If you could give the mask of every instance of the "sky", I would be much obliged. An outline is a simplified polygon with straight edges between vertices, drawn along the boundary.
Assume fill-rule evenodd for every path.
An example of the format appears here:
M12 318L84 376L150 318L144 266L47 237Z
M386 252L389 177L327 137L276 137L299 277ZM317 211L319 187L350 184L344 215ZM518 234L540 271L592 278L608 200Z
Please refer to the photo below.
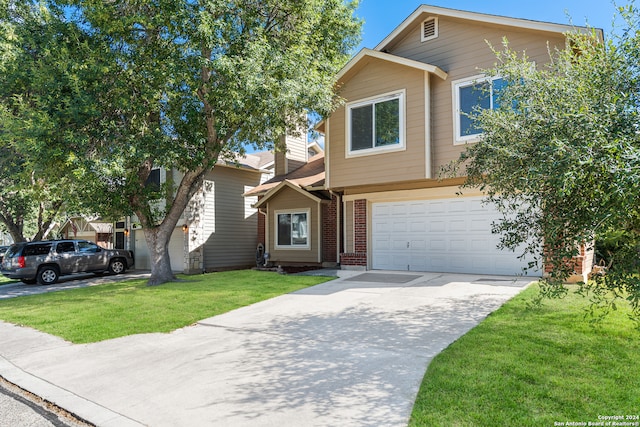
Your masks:
M616 8L611 0L490 0L486 1L470 0L360 0L360 5L356 12L357 16L364 20L362 41L356 52L365 47L372 49L388 35L422 4L482 13L562 24L573 24L579 26L587 25L604 30L605 37L613 31L613 18L616 12ZM626 4L626 0L617 0L620 5Z

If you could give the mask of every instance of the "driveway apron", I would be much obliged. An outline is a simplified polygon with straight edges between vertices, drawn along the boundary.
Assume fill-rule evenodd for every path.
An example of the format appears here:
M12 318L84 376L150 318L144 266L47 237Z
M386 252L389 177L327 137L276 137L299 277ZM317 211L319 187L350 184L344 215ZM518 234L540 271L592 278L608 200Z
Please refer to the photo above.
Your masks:
M345 277L204 320L169 334L142 334L85 345L75 345L39 332L0 322L0 375L13 382L29 382L27 389L46 398L98 425L211 426L406 426L426 367L434 356L526 286L532 279L477 275L376 272L357 273L340 271Z

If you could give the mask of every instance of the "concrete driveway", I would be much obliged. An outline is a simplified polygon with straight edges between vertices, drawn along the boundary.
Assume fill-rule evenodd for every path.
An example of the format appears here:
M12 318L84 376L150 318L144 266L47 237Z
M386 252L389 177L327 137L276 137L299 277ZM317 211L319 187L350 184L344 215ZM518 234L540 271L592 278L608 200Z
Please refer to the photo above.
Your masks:
M420 384L428 364L434 356L525 287L532 279L477 275L461 275L432 273L340 272L342 278L207 319L169 334L142 334L86 345L75 345L37 331L0 322L0 375L99 426L149 425L158 426L406 426Z

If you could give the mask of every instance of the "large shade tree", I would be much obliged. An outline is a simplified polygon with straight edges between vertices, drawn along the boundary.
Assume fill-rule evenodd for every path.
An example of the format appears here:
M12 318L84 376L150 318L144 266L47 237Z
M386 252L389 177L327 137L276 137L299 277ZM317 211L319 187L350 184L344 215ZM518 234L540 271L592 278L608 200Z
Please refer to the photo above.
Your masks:
M86 130L99 115L95 107L97 90L90 90L98 82L93 61L96 47L82 30L72 23L65 22L64 12L31 1L13 2L3 3L0 12L0 220L14 241L41 240L63 208L75 210L80 209L78 201L82 201L81 192L74 177L82 169L76 155L87 144Z
M574 32L567 34L567 48L551 51L549 64L536 64L524 54L512 51L506 40L501 48L495 48L498 62L487 74L501 76L508 82L498 93L500 108L476 112L473 117L484 132L481 142L467 146L457 165L466 167L467 187L480 187L503 213L503 219L494 225L494 231L501 234L503 247L521 249L533 256L539 269L544 263L552 272L545 280L545 292L551 295L564 293L561 283L572 273L572 258L577 255L581 245L591 245L594 240L615 230L633 240L640 230L639 204L640 200L640 31L638 10L632 5L620 9L626 27L604 42L596 32ZM605 309L615 308L616 301L624 297L629 301L637 317L640 313L639 253L637 244L628 244L620 250L605 275L583 285L582 291L593 291L595 303Z
M166 1L138 0L107 1L99 0L60 0L55 3L66 5L69 19L80 24L91 37L102 42L116 59L102 76L109 88L100 101L103 119L91 132L92 142L86 151L87 175L102 177L92 199L100 208L123 212L130 208L143 226L152 264L150 284L159 284L173 279L167 247L171 233L205 175L222 158L234 158L248 143L271 149L283 134L306 128L305 110L313 110L322 115L332 110L336 101L333 77L344 64L358 41L361 23L353 16L357 1L331 0L174 0ZM180 171L183 177L170 188L157 188L145 185L152 170L159 167ZM158 209L158 200L165 198L170 195L163 209Z

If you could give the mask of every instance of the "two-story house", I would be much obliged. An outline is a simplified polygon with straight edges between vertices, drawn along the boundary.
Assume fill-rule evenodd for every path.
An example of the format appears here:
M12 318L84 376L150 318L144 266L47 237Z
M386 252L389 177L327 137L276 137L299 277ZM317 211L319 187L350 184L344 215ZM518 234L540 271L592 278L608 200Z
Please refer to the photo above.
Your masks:
M192 198L171 235L168 247L172 270L176 272L199 273L224 269L243 268L254 265L257 241L255 232L258 222L258 211L251 206L258 200L254 197L247 198L242 195L273 176L274 156L271 152L250 153L236 160L227 161L220 159L213 169L207 173L202 184ZM134 250L136 269L151 269L150 257L143 230L135 216L116 223L115 232L116 246ZM147 185L156 185L180 182L182 176L178 171L159 168L152 170ZM159 201L157 209L163 208L164 201Z
M468 117L475 107L492 108L494 99L478 88L482 86L498 89L502 82L499 76L483 75L481 70L491 68L496 60L489 44L499 47L505 37L513 50L524 52L539 65L549 61L549 49L566 46L565 32L588 30L571 26L469 12L422 5L373 49L363 49L337 74L336 83L346 103L322 122L319 128L325 135L324 174L321 179L317 168L310 167L306 176L284 176L277 185L262 193L257 205L266 217L266 232L263 241L274 262L282 264L293 263L338 261L342 268L454 272L509 275L521 273L528 260L517 257L520 253L498 249L499 236L492 234L490 225L500 217L495 209L482 203L482 192L466 190L462 196L458 195L463 178L439 179L438 170L457 158L467 144L477 142L481 132ZM589 269L589 254L585 254L584 269Z

